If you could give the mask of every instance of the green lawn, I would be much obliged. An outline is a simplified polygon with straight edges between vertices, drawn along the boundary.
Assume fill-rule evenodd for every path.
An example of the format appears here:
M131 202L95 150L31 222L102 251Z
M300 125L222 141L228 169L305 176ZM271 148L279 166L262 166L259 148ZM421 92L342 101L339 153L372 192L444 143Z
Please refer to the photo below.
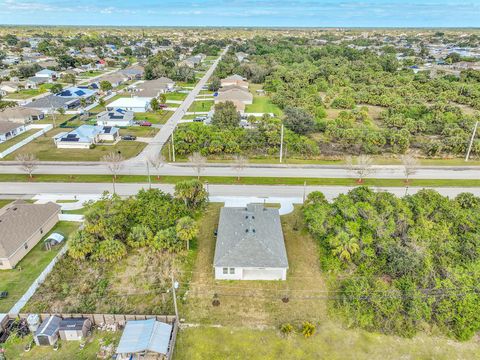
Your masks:
M167 93L166 96L167 100L184 100L187 96L189 94L185 93L175 92L170 92L172 93Z
M37 96L46 92L46 90L43 90L39 88L40 89L28 89L20 90L17 92L12 93L7 96L6 95L6 99L27 99L32 97Z
M164 124L173 114L174 113L171 111L160 110L156 112L140 113L135 113L134 119L137 121L141 121L144 120L152 123L153 124Z
M64 341L60 340L60 349L54 352L51 346L35 346L28 352L24 352L24 347L34 339L30 335L23 339L16 337L12 337L4 344L6 359L41 360L63 360L67 359L84 360L88 360L97 359L97 355L102 345L114 344L113 351L115 350L122 333L121 331L113 332L109 332L94 330L92 336L87 339L84 349L80 349L80 342L76 341ZM114 354L112 353L106 358L109 358Z
M32 130L28 130L21 134L15 137L4 142L0 143L0 152L1 152L7 149L23 140L32 135L42 130L40 129L30 129Z
M94 70L91 70L84 72L78 77L79 79L86 78L90 78L101 75L105 73L104 71Z
M121 128L120 131L120 135L122 136L129 135L133 135L139 137L152 137L156 135L160 129L152 127L136 126L130 126L132 127L125 128Z
M0 199L0 209L12 202L14 200L8 199Z
M359 330L347 330L334 323L327 322L318 325L317 332L313 337L306 339L300 335L294 334L287 338L281 336L278 330L272 329L265 330L227 327L223 328L199 327L183 329L178 334L175 350L175 360L184 360L223 359L240 360L246 359L253 360L301 360L311 359L332 360L367 360L430 359L440 360L461 359L478 359L478 344L474 341L462 343L443 338L420 335L410 339L382 335Z
M68 131L68 129L63 129L57 128L50 131L45 135L38 138L9 155L4 160L14 160L18 154L27 153L33 153L39 160L46 161L100 161L103 156L111 152L121 152L122 156L127 159L138 155L146 145L146 143L131 141L121 141L114 145L98 145L91 149L60 149L55 146L52 136L61 132Z
M210 100L206 101L194 101L188 110L188 112L206 112L210 111L211 107L214 105L214 101Z
M252 84L250 86L250 90L253 95L253 104L246 106L245 112L250 113L272 113L278 116L282 115L281 109L276 105L271 102L270 98L266 95L258 95L256 91L257 90L262 88L262 85Z
M56 248L49 251L44 250L43 239L17 264L16 269L10 270L0 270L0 291L9 291L8 298L0 300L0 313L8 311L24 293L52 259L54 258L60 248ZM67 236L77 229L80 224L71 222L58 222L54 228L44 237L45 238L51 233L55 231L63 234Z

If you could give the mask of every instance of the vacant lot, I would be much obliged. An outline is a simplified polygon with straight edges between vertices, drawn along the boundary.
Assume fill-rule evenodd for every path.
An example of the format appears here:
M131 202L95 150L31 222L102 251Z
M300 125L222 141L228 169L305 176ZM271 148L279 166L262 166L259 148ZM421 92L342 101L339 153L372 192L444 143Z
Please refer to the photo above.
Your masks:
M175 359L182 360L224 359L247 359L251 360L264 359L278 360L311 359L334 360L363 360L432 359L439 360L462 359L479 359L479 345L475 342L459 343L443 338L423 336L418 336L412 339L407 339L355 330L348 330L330 322L323 322L317 327L317 332L312 338L306 339L299 335L292 335L287 338L281 336L278 330L274 329L263 330L253 329L199 327L181 330L178 336L175 350Z
M300 213L297 209L294 213L282 217L282 222L290 268L287 275L287 281L215 281L212 268L215 245L215 239L213 231L217 226L220 208L224 204L213 204L208 208L200 225L198 256L194 267L192 281L182 311L182 316L191 322L196 322L237 326L271 325L276 326L286 322L291 322L308 320L313 321L323 321L326 317L326 308L324 299L311 299L322 294L325 288L319 266L317 246L305 230L301 228ZM214 294L218 295L220 306L213 308L212 303ZM288 303L281 302L284 297L290 298Z
M60 349L54 352L51 346L35 346L28 352L24 352L24 347L33 340L31 335L23 339L15 338L10 338L4 346L7 359L42 360L62 360L66 359L87 360L96 359L99 351L102 345L108 346L110 344L114 344L114 350L118 344L121 335L121 331L115 332L103 332L95 330L92 336L88 338L84 348L80 349L78 341L60 341Z
M188 110L188 112L208 112L214 104L214 102L210 100L206 101L194 101Z
M166 94L166 99L169 100L183 100L187 97L188 93L172 92Z
M48 251L44 249L43 239L17 264L16 269L10 270L0 270L0 291L8 291L8 298L0 300L0 313L8 311L24 293L43 270L59 251L60 246ZM78 228L79 224L71 222L59 222L44 238L53 232L59 232L67 237Z
M137 121L143 121L141 120L147 121L153 124L163 124L172 116L173 112L171 111L160 110L156 112L140 113L135 113L134 119Z
M131 141L121 141L114 145L98 145L91 149L59 149L54 145L53 136L61 132L69 131L66 129L55 128L44 135L38 138L6 157L5 160L14 160L18 154L27 153L33 153L39 160L46 161L100 161L102 157L110 152L120 152L123 157L127 159L138 155L146 145L146 143Z

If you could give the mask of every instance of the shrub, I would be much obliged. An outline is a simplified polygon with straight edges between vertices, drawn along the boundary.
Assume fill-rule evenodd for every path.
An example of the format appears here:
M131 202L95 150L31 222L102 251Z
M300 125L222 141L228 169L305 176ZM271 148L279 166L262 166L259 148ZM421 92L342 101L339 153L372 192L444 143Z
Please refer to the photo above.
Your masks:
M302 333L306 339L310 337L313 336L316 330L316 326L313 324L307 321L303 323L302 328Z
M282 324L280 328L281 333L287 336L291 334L294 330L294 327L289 323L284 323L286 324Z

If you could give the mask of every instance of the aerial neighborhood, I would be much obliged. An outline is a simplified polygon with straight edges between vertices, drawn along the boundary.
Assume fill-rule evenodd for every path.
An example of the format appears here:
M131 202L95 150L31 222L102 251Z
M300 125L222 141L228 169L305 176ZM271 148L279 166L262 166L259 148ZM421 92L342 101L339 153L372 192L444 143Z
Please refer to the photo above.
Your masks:
M477 28L247 27L153 27L143 26L0 26L0 359L476 359L480 352L480 128L480 33ZM139 13L108 8L112 20L121 13L133 21ZM99 3L92 7L102 18L107 10Z

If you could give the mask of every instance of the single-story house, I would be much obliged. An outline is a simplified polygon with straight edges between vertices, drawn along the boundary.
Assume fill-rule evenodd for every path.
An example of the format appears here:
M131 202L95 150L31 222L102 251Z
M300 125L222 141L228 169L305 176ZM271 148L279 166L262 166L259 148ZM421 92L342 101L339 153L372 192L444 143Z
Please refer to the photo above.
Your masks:
M248 88L249 84L248 83L242 76L235 74L223 79L221 79L221 86L223 87L227 86L234 85L246 88Z
M117 87L123 83L129 80L128 76L120 72L116 72L111 74L105 75L95 80L95 83L99 83L103 81L107 81L111 84L113 88Z
M122 127L126 127L134 125L134 112L121 109L115 109L111 111L103 111L97 115L97 125L109 126Z
M5 81L1 83L0 84L0 93L3 97L4 96L8 95L9 93L13 93L25 88L25 84L17 81Z
M8 121L23 124L28 124L34 121L39 120L44 118L44 114L42 111L35 109L18 106L14 107L8 107L1 111L0 112L0 122Z
M229 85L219 89L218 94L215 98L215 104L230 101L234 103L237 109L237 111L244 112L245 108L245 105L252 104L253 102L253 96L247 88L242 87L235 85Z
M103 141L115 141L119 135L119 129L115 127L107 126L81 125L81 126L69 132L60 133L53 138L57 148L67 148L88 149L93 145L97 144Z
M42 69L42 70L36 73L35 72L35 77L39 77L47 78L49 82L57 80L58 77L58 73L55 71L47 69Z
M24 105L24 107L29 108L40 110L46 113L62 108L66 110L76 108L80 103L79 98L64 97L58 96L55 94L49 94L49 95L39 98L29 103Z
M146 81L140 84L136 85L133 91L138 93L140 96L144 97L157 98L160 94L170 92L174 90L175 86L175 82L167 77L162 77L157 79L153 80Z
M55 96L57 96L67 98L77 98L79 99L83 98L85 99L89 99L95 96L97 92L96 90L80 87L69 87L64 89Z
M170 341L171 339L173 326L156 320L152 318L153 319L141 320L132 320L127 322L116 351L119 359L131 359L138 358L143 355L148 355L148 354L164 356L167 357L170 351Z
M288 262L281 223L278 209L270 208L260 204L248 204L247 207L225 207L221 209L218 229L214 260L215 279L226 280L286 280L286 275L288 268Z
M57 316L51 315L44 320L38 329L34 332L34 340L37 345L42 346L49 346L53 345L57 342L59 334L59 327L62 320L61 318Z
M79 341L87 337L91 329L92 325L91 320L84 318L66 318L60 321L59 328L59 334L61 339L64 340L70 341L72 340Z
M17 200L7 205L0 209L0 269L12 269L41 239L45 235L49 232L58 221L61 207L57 204L50 202L43 204L32 204L21 200Z
M192 68L196 67L198 65L203 61L205 57L199 54L198 55L192 56L181 61L180 64L181 65L186 66Z
M124 74L131 80L135 79L138 80L142 78L144 74L144 67L140 65L137 65L133 66L120 70L121 73Z
M26 128L24 124L20 124L15 122L7 121L0 121L0 143L4 142L26 131Z
M146 112L150 109L150 105L151 97L131 97L129 98L120 98L107 105L106 108L107 111L111 111L117 109L122 109L127 111L138 112Z
M46 77L42 77L32 76L34 77L30 77L26 80L26 84L27 84L29 88L33 88L34 89L38 87L40 85L47 83L49 79Z

